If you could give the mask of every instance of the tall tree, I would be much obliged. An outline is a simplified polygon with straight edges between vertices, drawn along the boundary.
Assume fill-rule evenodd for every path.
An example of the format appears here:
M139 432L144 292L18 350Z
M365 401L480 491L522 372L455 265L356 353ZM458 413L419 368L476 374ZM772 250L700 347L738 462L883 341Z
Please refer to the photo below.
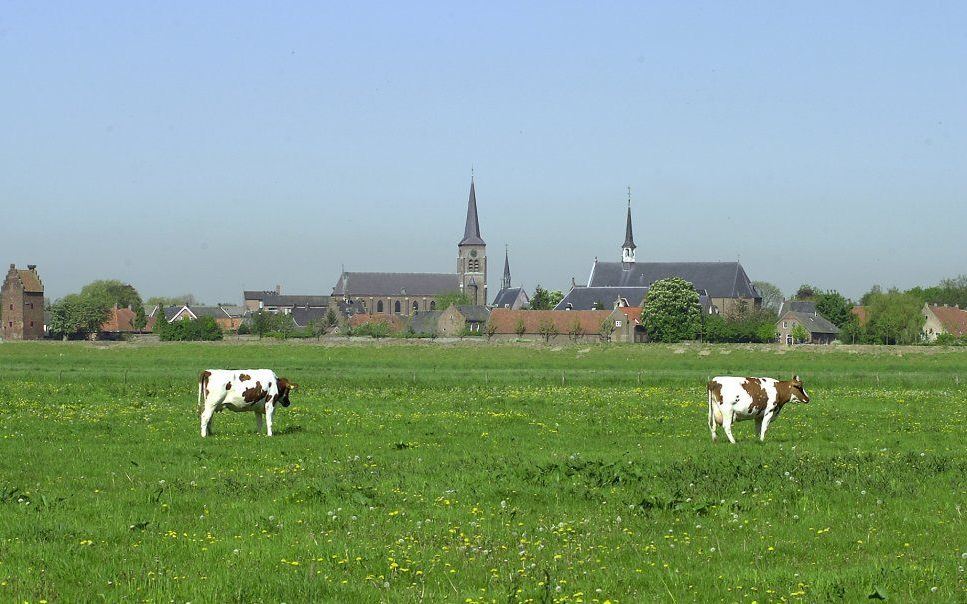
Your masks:
M656 281L652 284L645 299L642 313L646 329L650 339L661 342L674 342L694 338L699 331L701 315L700 299L692 284L680 278L675 277Z
M883 344L910 344L918 342L921 336L921 330L925 320L921 312L922 303L916 296L906 293L902 293L894 288L886 292L874 295L869 298L866 331L872 341Z
M456 290L439 295L436 299L438 310L445 310L454 305L461 306L470 305L471 301L467 294L460 291Z
M783 294L779 287L767 281L754 281L753 284L762 297L762 306L777 313L784 298Z
M562 292L556 290L552 291L544 289L541 285L537 285L533 296L531 297L529 306L531 310L551 310L563 299L564 295Z
M834 290L826 290L815 297L817 312L838 327L841 328L852 319L854 315L852 313L853 303L838 292Z
M189 293L178 296L154 296L150 297L145 301L145 305L150 308L158 305L167 306L195 305L198 304L197 297L190 293Z
M820 293L820 289L818 287L808 284L802 284L798 289L794 297L795 300L807 301L812 300Z

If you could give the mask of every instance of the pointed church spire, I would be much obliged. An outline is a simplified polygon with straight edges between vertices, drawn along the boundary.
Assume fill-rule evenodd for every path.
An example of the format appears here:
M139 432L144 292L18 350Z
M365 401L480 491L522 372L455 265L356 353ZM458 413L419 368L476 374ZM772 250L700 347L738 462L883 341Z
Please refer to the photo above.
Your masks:
M626 234L622 252L622 262L635 263L635 252L636 246L633 239L633 234L631 210L631 191L629 185L628 190L628 203L626 225Z
M464 236L458 245L485 245L485 242L481 239L480 234L475 195L475 188L473 176L472 175L471 185L468 203L467 216Z
M505 245L505 262L503 275L502 282L502 289L511 289L511 275L509 265L509 253L508 246Z

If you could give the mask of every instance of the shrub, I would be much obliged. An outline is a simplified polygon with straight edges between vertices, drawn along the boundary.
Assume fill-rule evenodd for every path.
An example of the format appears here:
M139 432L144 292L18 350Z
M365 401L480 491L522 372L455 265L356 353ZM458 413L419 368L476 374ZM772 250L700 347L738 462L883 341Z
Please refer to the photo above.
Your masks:
M213 317L203 317L196 320L185 319L174 323L163 323L158 333L161 341L214 341L223 339L223 333Z

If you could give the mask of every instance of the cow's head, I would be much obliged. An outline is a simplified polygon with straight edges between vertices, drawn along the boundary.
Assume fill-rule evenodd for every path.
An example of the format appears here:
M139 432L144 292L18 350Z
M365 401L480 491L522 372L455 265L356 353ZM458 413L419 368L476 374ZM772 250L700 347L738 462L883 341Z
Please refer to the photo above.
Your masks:
M286 408L290 405L289 395L291 391L297 389L298 385L294 383L290 383L286 378L279 378L277 384L278 392L276 401Z
M809 403L810 398L804 389L803 384L799 376L795 375L789 383L790 385L790 390L791 400L804 403Z

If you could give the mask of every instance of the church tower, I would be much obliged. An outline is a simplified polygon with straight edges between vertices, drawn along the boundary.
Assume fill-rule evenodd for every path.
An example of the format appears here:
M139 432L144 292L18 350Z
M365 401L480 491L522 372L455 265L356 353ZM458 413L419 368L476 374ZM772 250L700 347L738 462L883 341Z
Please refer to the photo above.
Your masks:
M501 286L502 289L511 289L511 275L509 265L509 250L505 244L505 262Z
M626 265L634 264L636 260L635 255L636 246L633 239L632 220L631 211L630 186L629 188L628 207L627 212L625 241L622 248L622 262Z
M458 245L457 271L459 279L460 292L465 294L473 305L487 305L487 268L486 245L480 236L480 232L476 205L474 180L472 176L467 212L464 237Z

